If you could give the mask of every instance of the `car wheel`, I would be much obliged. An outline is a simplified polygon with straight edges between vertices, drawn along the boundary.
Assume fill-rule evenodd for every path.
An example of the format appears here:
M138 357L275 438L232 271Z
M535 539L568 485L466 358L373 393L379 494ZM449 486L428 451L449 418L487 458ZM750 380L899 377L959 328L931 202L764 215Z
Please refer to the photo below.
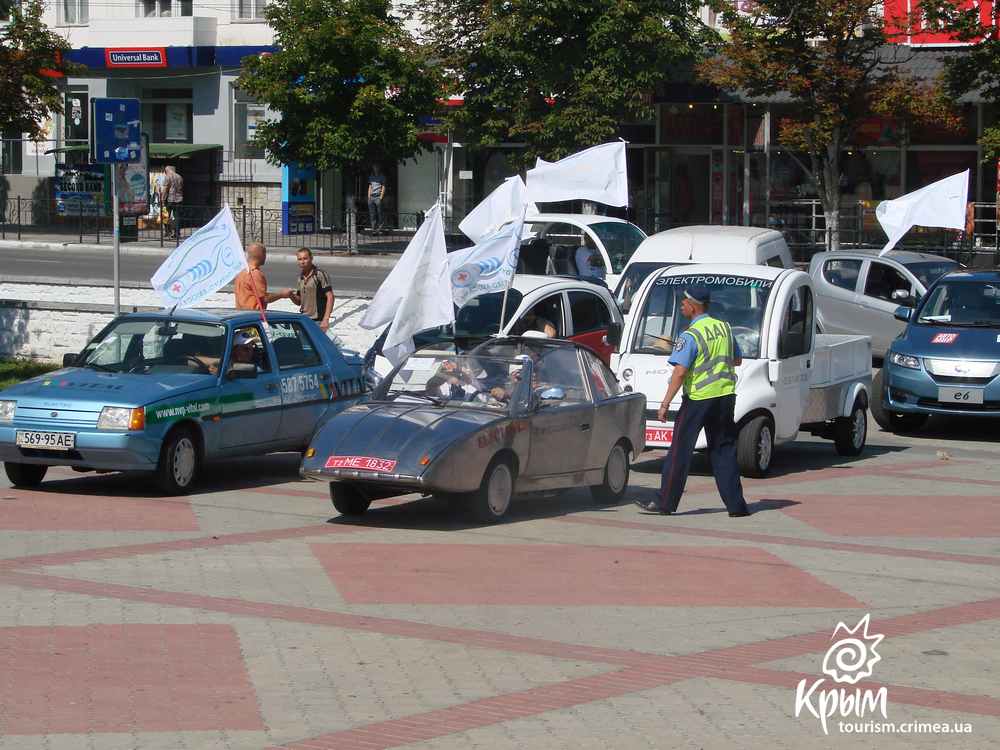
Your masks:
M14 487L34 487L40 484L46 475L48 467L46 465L28 464L12 462L5 462L4 466L6 475Z
M928 421L928 415L922 414L905 414L886 410L884 403L884 390L885 386L884 369L880 369L873 378L873 398L870 406L872 414L876 422L883 430L891 432L911 432L920 429Z
M337 511L343 516L362 516L368 509L372 501L364 495L360 489L352 485L334 482L330 484L330 494L332 503Z
M480 521L493 523L502 520L508 511L514 494L515 473L509 460L501 456L494 459L486 469L479 490L472 495L471 509Z
M622 499L628 486L630 467L628 450L624 441L620 441L611 450L605 466L602 484L591 486L590 490L594 500L602 504L616 504Z
M157 482L162 492L168 495L180 495L188 493L194 485L199 472L201 460L198 441L193 431L188 428L180 428L170 433L163 445L157 470Z
M844 456L857 456L861 454L866 443L867 435L867 410L860 399L855 402L850 416L836 419L834 423L834 442L838 454Z
M768 473L772 461L774 445L774 437L773 426L769 418L765 416L757 416L742 426L737 439L737 459L740 470L743 475L749 477L763 477Z

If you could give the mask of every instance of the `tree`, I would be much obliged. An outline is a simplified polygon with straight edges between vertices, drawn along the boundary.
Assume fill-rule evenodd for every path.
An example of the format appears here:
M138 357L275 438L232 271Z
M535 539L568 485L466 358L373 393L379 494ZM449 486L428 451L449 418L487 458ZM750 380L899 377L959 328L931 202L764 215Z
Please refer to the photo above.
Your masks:
M0 27L0 133L14 132L28 134L30 138L41 135L43 122L52 114L62 112L62 89L59 83L60 77L77 73L81 67L65 61L63 54L71 48L64 38L50 31L42 20L45 4L40 0L25 0L21 3L8 3L10 22Z
M463 141L483 145L513 142L524 143L523 160L530 164L537 155L550 160L614 138L622 121L650 117L655 88L670 78L672 69L692 59L712 35L696 18L701 2L684 0L428 0L423 17L429 41L446 69L450 92L464 96L464 105L449 113L450 124L461 132Z
M927 7L923 14L923 22L929 27L949 32L955 41L969 44L960 53L950 56L945 62L945 79L948 90L956 97L975 91L987 102L996 103L1000 100L1000 12L996 2L970 3L951 0L940 0L934 4ZM995 160L1000 158L1000 126L992 125L985 128L979 142L983 146L985 160Z
M718 55L701 64L698 71L708 82L751 98L788 94L798 111L795 118L782 118L777 126L780 141L792 154L815 187L825 213L827 249L836 250L840 247L840 190L843 151L853 144L859 125L874 115L898 120L904 139L907 127L920 121L949 129L960 127L960 121L938 83L919 80L901 69L912 53L894 41L901 41L907 30L907 19L897 19L889 29L882 14L883 0L758 0L746 11L737 10L734 4L718 5L729 34Z
M400 18L391 15L389 0L273 0L264 12L276 35L277 53L244 59L238 86L270 107L278 116L259 125L253 141L266 149L271 162L312 164L322 170L338 168L350 173L368 164L385 160L397 161L414 156L421 150L421 119L432 114L441 91L440 76L424 51L406 31Z

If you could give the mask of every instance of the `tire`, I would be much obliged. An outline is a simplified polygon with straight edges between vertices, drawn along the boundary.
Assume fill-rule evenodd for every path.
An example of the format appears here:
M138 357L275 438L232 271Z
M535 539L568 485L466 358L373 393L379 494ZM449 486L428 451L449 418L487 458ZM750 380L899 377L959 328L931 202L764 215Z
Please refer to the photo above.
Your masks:
M500 522L508 512L513 497L516 474L509 459L499 455L490 463L485 472L479 489L471 495L469 506L470 510L479 521L490 523Z
M367 511L372 501L363 495L361 491L353 485L335 482L331 482L329 488L332 504L341 515L353 517L359 517Z
M162 447L156 474L157 485L165 495L182 495L190 492L197 480L201 464L201 458L198 439L191 428L179 428L170 433Z
M855 401L850 417L837 418L834 423L834 442L837 453L842 456L857 456L862 453L866 443L867 435L867 413L863 401L859 399Z
M46 465L30 464L11 462L5 462L4 466L6 475L13 486L18 487L34 487L39 485L45 477L48 468Z
M884 368L878 371L873 379L873 397L871 405L871 412L876 422L883 430L891 432L912 432L921 429L929 418L927 414L904 414L886 410L884 404Z
M737 440L737 460L742 476L759 478L763 477L769 472L773 456L774 446L774 429L771 420L765 416L756 416L741 427Z
M611 449L605 466L602 484L590 486L591 496L598 503L606 505L616 504L620 502L625 493L628 486L630 467L628 450L624 441L620 441Z

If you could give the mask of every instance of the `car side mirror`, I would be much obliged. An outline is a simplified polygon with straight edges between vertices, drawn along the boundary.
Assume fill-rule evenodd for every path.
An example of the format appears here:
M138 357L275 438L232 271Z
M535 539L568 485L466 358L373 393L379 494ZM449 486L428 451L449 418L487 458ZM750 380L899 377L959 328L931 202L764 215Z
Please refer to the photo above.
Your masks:
M908 322L910 319L913 311L912 307L901 305L894 311L894 318L903 322Z
M616 322L612 322L608 328L605 337L606 344L617 348L621 342L622 334L622 325Z
M540 406L544 407L561 401L565 399L566 394L564 389L556 386L543 389L539 395Z
M226 378L230 380L243 379L253 379L257 377L257 368L255 364L251 363L242 363L238 362L232 364L227 372Z
M903 306L912 307L915 305L916 300L911 294L909 290L901 289L897 289L891 293L891 300L898 303Z
M62 361L62 367L71 367L76 366L77 361L79 357L79 353L64 353Z

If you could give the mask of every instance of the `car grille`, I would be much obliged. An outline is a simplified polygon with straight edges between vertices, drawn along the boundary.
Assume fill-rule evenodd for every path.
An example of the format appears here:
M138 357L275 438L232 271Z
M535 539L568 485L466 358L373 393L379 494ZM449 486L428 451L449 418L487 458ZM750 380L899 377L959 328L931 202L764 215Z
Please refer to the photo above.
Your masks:
M934 408L944 408L950 411L977 412L990 411L996 411L1000 410L1000 401L986 401L982 404L948 403L945 404L933 399L922 398L917 401L917 405Z
M993 380L993 376L987 377L948 376L942 375L936 375L932 374L931 376L934 381L941 384L957 384L983 386L989 383Z
M76 450L61 451L59 450L43 450L27 448L18 448L22 456L33 458L55 458L60 460L71 459L77 460L82 459L82 455Z

